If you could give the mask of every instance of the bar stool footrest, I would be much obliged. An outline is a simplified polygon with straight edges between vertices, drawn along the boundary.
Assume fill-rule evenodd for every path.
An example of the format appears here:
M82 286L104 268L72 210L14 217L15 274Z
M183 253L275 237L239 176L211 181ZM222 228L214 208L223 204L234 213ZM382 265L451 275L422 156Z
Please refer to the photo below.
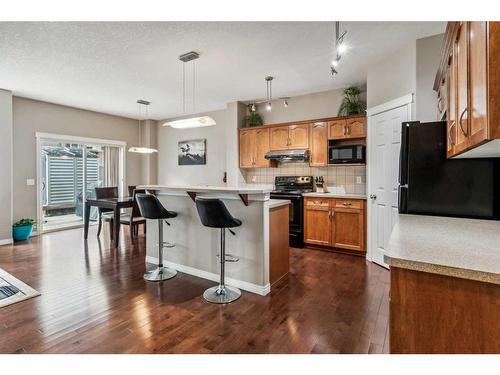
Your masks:
M163 248L172 248L176 246L176 244L171 242L165 241L163 243Z
M226 254L225 257L225 262L237 262L239 261L239 257L230 254ZM220 258L220 254L218 254L216 255L218 259Z

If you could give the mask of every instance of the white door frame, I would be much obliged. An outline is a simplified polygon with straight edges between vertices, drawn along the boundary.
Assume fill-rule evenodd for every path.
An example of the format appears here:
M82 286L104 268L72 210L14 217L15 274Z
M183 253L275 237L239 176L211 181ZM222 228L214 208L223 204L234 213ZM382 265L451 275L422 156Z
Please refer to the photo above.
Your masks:
M367 258L369 261L373 261L373 252L374 250L372 244L373 235L372 220L372 207L370 195L372 194L373 183L374 179L370 165L371 161L376 159L374 154L375 150L374 147L371 147L371 142L374 136L371 121L372 117L381 113L401 107L406 106L409 120L413 120L414 93L411 93L395 99L377 106L367 109L367 144L368 148L367 157L367 234L368 232L367 241Z
M54 141L71 143L90 144L96 144L106 146L119 147L120 152L119 158L121 167L119 171L119 182L120 180L119 189L120 195L124 195L126 183L126 149L127 143L124 141L110 140L97 138L83 137L51 133L37 132L35 133L36 141L36 183L37 195L36 202L37 206L36 210L37 214L37 231L32 235L43 234L43 227L42 218L43 216L41 204L42 199L41 194L41 158L40 160L41 146L43 141ZM84 194L86 190L85 182L86 180L86 153L84 153L83 178L84 187L83 188Z

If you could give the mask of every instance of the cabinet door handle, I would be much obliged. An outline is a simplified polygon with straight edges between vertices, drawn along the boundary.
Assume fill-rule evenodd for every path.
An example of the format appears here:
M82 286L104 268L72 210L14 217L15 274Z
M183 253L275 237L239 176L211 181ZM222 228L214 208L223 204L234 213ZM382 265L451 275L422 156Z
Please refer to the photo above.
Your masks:
M468 134L466 131L465 132L462 125L462 121L463 117L467 111L467 107L466 107L461 114L459 120L459 126L461 130L465 137L466 136L467 138Z
M448 132L448 137L449 141L452 146L455 146L455 142L451 136L451 130L456 124L455 120L452 120L450 124L450 126Z
M343 130L343 135L345 136L347 132L347 127L345 124Z
M335 212L332 208L331 213L331 217L333 220L335 213Z
M441 97L438 98L437 107L438 111L440 114L443 110L442 104L443 102L443 98Z

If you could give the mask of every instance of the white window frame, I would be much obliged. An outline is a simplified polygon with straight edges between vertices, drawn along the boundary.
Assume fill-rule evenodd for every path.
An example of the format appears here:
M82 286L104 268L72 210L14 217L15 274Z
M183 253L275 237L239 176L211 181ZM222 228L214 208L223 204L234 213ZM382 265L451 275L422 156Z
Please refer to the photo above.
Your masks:
M85 146L89 144L95 144L103 146L119 147L120 151L119 160L120 158L119 182L119 195L124 197L126 189L126 155L127 143L123 141L103 139L99 138L83 137L51 133L37 132L35 133L36 141L36 169L37 209L37 234L43 234L43 225L42 220L43 216L41 204L42 200L41 193L41 149L43 141L52 141L83 144ZM83 196L86 197L86 154L84 151L83 156ZM74 226L77 227L81 227L84 223ZM63 229L70 229L68 227Z

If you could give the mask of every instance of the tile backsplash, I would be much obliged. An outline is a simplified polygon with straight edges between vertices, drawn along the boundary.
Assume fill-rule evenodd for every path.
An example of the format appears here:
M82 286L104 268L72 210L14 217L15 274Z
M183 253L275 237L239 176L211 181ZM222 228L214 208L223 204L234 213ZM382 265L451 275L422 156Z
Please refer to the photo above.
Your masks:
M364 165L360 166L311 167L306 163L292 163L283 163L277 168L257 168L242 170L246 183L253 184L273 184L275 176L324 176L325 180L327 186L344 187L346 194L366 194L366 168Z

